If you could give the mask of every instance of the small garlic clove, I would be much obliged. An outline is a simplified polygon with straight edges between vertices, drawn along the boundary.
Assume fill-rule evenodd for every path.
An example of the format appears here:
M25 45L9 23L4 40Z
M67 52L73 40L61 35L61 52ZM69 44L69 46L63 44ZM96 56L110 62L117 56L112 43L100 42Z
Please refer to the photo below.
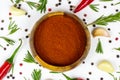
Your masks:
M93 37L101 36L106 37L110 37L110 36L109 32L104 28L99 27L95 28L92 32Z
M21 9L19 9L13 6L10 7L10 13L11 11L12 15L17 16L21 16L26 14L26 11L25 11Z
M99 62L97 66L98 68L99 69L106 72L111 73L115 72L114 71L114 67L113 66L109 61L104 60L100 62Z

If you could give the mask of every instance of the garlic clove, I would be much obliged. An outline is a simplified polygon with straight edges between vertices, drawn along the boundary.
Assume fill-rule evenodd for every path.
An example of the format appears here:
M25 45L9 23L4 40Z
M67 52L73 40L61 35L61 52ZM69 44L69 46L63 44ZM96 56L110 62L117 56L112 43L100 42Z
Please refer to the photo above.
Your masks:
M12 15L17 16L21 16L26 14L26 11L25 11L21 9L19 9L13 6L10 7L10 13L11 11Z
M109 32L104 28L99 27L95 28L92 32L93 37L101 36L106 37L110 37L110 36Z
M100 62L99 62L97 66L98 68L99 69L106 72L110 73L114 72L114 68L113 65L108 61L104 60Z

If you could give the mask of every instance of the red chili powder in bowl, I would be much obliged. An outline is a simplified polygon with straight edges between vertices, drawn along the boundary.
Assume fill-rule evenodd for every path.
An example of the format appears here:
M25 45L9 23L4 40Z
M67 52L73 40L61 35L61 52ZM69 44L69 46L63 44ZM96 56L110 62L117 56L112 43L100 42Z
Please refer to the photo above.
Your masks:
M34 33L34 46L37 53L40 58L47 63L56 66L66 66L72 64L80 58L83 54L86 46L87 40L86 34L84 29L80 23L72 17L68 15L53 15L55 16L51 16L45 19L40 23L39 24L36 29Z

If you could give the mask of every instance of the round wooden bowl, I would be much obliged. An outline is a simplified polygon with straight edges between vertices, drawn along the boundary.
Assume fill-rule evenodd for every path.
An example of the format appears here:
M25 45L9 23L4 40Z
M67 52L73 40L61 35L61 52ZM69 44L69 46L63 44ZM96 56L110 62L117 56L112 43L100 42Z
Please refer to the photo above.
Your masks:
M64 12L53 12L45 15L37 21L33 27L32 32L31 30L30 42L30 46L33 56L39 64L46 68L54 71L61 72L72 69L73 68L79 64L84 60L87 55L90 48L90 34L87 27L84 24L81 19L80 19L75 15L70 13Z

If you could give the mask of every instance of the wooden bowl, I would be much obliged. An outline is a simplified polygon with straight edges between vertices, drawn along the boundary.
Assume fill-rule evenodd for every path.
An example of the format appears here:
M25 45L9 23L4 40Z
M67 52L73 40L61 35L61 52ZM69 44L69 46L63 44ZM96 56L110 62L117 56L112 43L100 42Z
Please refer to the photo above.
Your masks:
M90 34L87 27L84 24L78 17L73 14L65 12L53 12L45 15L37 21L33 27L30 38L30 46L32 53L34 57L38 62L41 65L46 68L54 71L61 72L72 69L73 68L79 64L84 60L87 55L90 47Z

